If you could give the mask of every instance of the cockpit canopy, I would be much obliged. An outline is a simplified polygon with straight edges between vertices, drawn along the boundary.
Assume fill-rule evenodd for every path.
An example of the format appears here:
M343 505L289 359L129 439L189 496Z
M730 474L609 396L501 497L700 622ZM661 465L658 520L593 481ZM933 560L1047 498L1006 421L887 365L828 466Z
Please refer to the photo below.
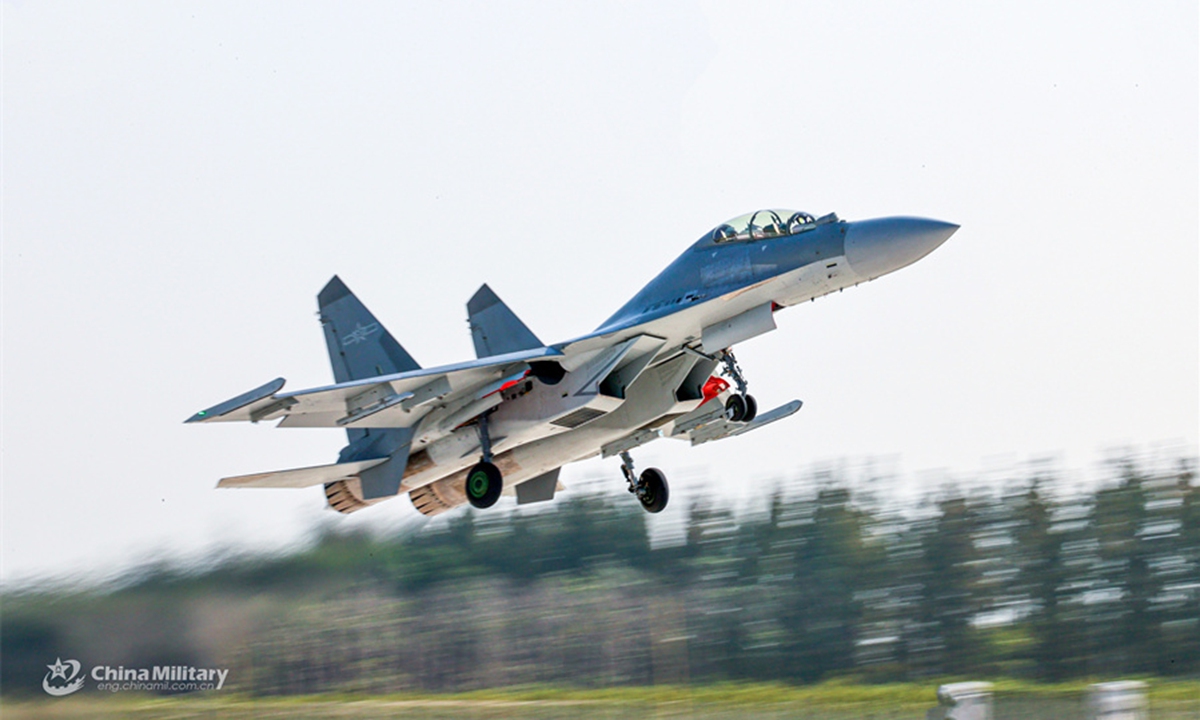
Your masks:
M734 218L714 228L706 237L716 243L724 243L751 240L760 240L793 235L810 230L819 225L837 221L836 215L831 213L818 219L806 212L783 209L763 209Z

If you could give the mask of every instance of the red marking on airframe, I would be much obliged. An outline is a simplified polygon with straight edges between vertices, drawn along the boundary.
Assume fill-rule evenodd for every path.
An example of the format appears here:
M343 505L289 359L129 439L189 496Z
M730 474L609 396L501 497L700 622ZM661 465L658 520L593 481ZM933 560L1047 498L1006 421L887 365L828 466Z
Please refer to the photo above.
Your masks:
M729 387L729 383L723 379L712 375L706 382L702 389L703 400L701 405L713 399Z

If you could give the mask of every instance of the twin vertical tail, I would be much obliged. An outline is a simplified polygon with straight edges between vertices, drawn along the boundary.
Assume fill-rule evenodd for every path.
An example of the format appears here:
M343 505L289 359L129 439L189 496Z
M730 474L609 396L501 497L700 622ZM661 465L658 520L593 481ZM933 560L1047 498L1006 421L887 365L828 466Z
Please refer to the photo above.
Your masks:
M338 383L419 369L419 365L338 277L334 276L318 294L320 316L335 378Z
M339 383L382 376L419 369L418 364L338 277L334 276L318 294L319 313L335 379ZM347 428L349 443L339 454L338 464L382 459L386 461L366 467L350 478L326 483L325 490L330 507L343 513L355 512L377 500L397 495L408 463L415 427L402 428ZM477 356L481 358L541 347L542 343L485 284L468 302L468 315Z
M335 379L339 383L420 369L419 365L338 277L334 276L318 294L319 313ZM352 493L346 479L326 484L326 494L331 507L345 514L366 506L368 501L397 495L407 464L414 428L397 428L379 429L347 428L349 444L340 452L338 463L345 463L387 457L388 461L364 470L358 474L361 494Z
M543 347L543 343L535 335L491 289L484 283L467 303L469 322L477 357L482 358L530 349Z

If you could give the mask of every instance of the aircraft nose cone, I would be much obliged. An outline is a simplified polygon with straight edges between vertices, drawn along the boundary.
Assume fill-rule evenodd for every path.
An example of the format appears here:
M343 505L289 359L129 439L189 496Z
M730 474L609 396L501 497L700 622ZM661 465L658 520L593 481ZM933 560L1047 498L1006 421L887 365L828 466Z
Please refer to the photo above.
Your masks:
M852 270L861 277L872 279L902 268L919 260L940 246L960 227L956 224L930 219L906 217L893 217L854 222L848 228L845 240L845 255Z

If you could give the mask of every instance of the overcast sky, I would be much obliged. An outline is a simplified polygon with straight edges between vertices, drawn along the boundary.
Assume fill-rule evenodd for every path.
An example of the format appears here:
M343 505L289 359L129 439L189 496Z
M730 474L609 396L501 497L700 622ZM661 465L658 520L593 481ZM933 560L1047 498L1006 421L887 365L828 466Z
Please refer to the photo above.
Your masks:
M3 3L3 579L113 569L155 554L197 556L216 547L278 548L326 516L321 490L214 491L218 477L331 462L345 440L341 431L181 425L191 413L282 375L292 390L329 383L331 373L315 311L315 293L336 272L426 367L472 358L464 303L486 281L547 343L592 330L699 236L727 217L777 205L857 219L907 213L961 224L949 243L915 265L879 281L779 314L779 330L737 349L762 408L802 398L799 414L756 433L695 449L665 440L637 451L639 466L659 465L682 489L657 523L677 522L696 492L743 504L806 467L880 457L908 484L1054 457L1063 468L1094 468L1112 446L1196 454L1199 421L1198 13L1194 0L1146 3L835 2L785 3ZM339 522L403 525L417 515L404 497ZM566 486L600 475L620 484L616 460L591 460L564 470Z

